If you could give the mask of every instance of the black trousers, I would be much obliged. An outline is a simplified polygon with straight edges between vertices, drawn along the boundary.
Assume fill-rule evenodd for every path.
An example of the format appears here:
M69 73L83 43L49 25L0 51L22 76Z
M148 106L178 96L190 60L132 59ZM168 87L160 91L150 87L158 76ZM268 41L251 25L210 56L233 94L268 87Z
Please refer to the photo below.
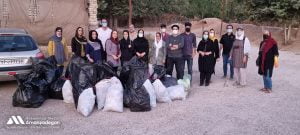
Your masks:
M210 83L212 73L202 72L200 72L200 84L205 84L203 83L208 84Z
M172 57L168 57L167 60L167 72L166 72L167 74L172 76L174 66L175 64L175 67L177 75L177 79L183 79L184 71L184 59L181 57L176 58Z

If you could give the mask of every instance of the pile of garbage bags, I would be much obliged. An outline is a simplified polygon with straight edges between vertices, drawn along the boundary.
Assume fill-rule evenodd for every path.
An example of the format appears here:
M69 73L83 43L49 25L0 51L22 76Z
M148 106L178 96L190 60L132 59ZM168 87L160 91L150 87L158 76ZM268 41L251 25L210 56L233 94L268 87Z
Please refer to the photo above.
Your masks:
M170 76L165 75L166 73L164 67L156 66L153 73L149 75L148 64L136 57L134 57L122 67L118 75L109 63L98 63L92 64L85 60L79 57L73 56L68 65L64 79L59 76L58 68L54 57L50 57L44 60L34 63L32 72L26 75L16 75L18 83L18 87L13 96L13 106L26 107L40 107L46 99L59 99L66 103L73 104L75 105L76 110L84 116L89 116L92 112L95 106L96 106L98 110L117 112L123 112L125 106L132 112L143 112L148 111L157 106L157 103L169 103L173 100L185 100L190 84L191 76L185 76L180 81Z
M32 67L32 71L28 74L24 75L24 74L19 75L19 74L15 75L15 77L18 83L18 87L16 91L13 96L13 106L17 107L21 107L32 108L40 107L46 99L50 98L57 99L63 99L62 92L62 87L65 82L65 80L61 79L59 75L59 70L57 66L56 65L56 61L54 57L50 57L46 59L41 61L33 61Z

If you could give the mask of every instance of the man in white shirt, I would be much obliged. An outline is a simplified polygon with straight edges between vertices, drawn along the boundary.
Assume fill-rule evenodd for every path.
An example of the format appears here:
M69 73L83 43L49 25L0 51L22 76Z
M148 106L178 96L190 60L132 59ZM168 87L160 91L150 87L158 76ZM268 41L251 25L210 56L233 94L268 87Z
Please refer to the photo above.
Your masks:
M102 27L100 27L97 29L96 30L98 34L98 37L101 41L104 49L105 51L105 46L106 40L110 38L111 36L111 34L112 30L108 27L108 23L106 19L102 19L101 22Z

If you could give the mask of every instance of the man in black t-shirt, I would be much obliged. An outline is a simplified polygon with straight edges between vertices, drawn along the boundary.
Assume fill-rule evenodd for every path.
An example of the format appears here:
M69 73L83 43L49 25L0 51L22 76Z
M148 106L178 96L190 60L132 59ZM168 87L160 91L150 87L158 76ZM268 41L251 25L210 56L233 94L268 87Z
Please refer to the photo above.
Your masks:
M223 48L223 54L222 52L223 60L223 70L224 74L223 78L226 78L227 76L227 67L229 63L230 67L230 79L233 79L234 73L232 62L233 61L229 60L229 56L233 43L235 39L235 35L233 33L233 26L231 25L227 25L227 33L223 35L222 36L221 40L220 41L221 44L220 51L221 52Z

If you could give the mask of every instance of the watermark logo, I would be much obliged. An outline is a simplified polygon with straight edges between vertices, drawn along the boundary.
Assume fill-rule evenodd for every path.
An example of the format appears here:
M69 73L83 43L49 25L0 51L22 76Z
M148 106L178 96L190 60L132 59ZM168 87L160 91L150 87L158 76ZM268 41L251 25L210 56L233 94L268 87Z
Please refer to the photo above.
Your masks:
M53 117L35 117L31 117L25 116L27 117L16 115L12 115L14 116L9 116L9 117L6 123L6 127L9 128L13 129L18 128L60 128L61 126L61 122Z
M17 125L21 124L25 124L24 121L21 116L11 116L7 122L7 125L17 124Z

